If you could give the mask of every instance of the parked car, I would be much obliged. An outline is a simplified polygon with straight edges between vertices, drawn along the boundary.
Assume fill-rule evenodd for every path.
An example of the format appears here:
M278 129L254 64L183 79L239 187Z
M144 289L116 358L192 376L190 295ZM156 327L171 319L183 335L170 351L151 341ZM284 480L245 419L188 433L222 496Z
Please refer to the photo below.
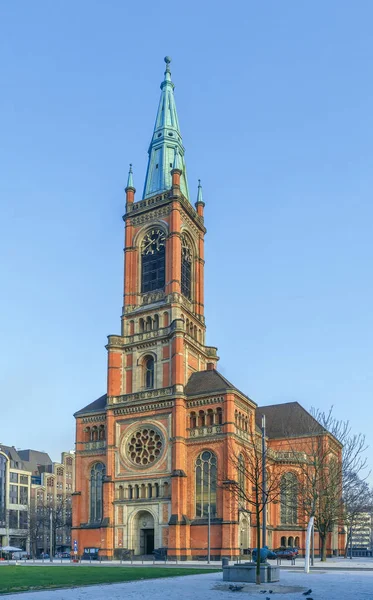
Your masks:
M70 553L68 552L61 552L56 554L56 558L65 559L70 559Z
M50 557L51 556L47 553L41 553L40 556L40 558L45 559L49 559Z

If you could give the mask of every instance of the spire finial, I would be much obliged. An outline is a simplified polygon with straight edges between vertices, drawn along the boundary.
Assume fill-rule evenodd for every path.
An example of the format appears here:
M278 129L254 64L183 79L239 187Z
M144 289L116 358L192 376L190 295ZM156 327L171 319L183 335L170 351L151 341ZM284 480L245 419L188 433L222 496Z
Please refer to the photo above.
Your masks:
M128 178L127 183L126 190L129 188L135 189L134 187L133 178L132 163L130 163L129 167Z
M170 69L171 57L167 56L164 59L165 64L166 62L166 69L164 74L165 76L165 81L171 81L171 73Z

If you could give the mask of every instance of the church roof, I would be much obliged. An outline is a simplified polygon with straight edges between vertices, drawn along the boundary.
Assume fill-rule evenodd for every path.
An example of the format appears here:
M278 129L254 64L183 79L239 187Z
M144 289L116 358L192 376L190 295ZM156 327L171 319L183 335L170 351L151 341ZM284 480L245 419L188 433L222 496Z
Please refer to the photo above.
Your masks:
M148 152L149 157L143 195L144 199L152 196L170 189L172 184L171 171L173 167L176 153L178 163L178 167L182 172L180 180L180 188L183 195L189 199L184 153L174 95L174 85L171 79L171 74L169 65L171 61L170 57L165 57L166 69L163 82L161 84L161 95L159 104L152 138Z
M261 427L262 419L262 415L265 415L266 421L266 433L269 438L276 438L293 437L326 433L326 429L307 411L297 402L290 402L286 403L259 407L256 410L256 422L257 426Z
M88 413L100 412L104 411L106 407L107 395L108 394L105 394L100 397L86 406L75 413L74 412L74 417L82 415Z
M223 393L229 391L236 391L248 398L252 403L253 401L244 394L215 369L212 369L193 373L190 377L184 391L187 396L194 396L207 393Z

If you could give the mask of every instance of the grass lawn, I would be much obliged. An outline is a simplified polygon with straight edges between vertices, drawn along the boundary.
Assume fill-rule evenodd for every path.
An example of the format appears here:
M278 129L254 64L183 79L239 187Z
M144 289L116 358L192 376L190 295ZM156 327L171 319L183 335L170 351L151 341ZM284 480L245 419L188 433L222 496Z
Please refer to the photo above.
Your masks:
M200 574L219 571L219 569L176 568L152 567L112 567L108 568L102 567L67 566L58 567L54 566L0 566L0 594L12 592L69 587L109 583L114 583L139 580Z

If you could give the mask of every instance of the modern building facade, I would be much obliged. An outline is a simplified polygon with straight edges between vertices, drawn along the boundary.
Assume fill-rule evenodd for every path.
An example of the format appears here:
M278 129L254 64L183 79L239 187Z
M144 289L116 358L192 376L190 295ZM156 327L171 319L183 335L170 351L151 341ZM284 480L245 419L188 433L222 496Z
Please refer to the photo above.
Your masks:
M155 548L167 548L168 555L186 560L207 555L209 518L211 557L237 556L243 549L255 546L255 525L248 510L244 511L224 482L238 478L230 456L250 444L250 432L258 433L256 422L262 413L255 403L219 373L217 348L205 344L206 327L204 297L204 247L205 227L202 188L199 182L194 205L189 194L184 154L170 71L170 60L166 57L166 67L155 125L149 149L148 167L142 196L137 202L131 166L126 189L124 292L120 334L108 336L108 372L106 393L76 413L76 490L73 496L73 539L79 552L111 557L127 549L137 555L151 554ZM304 547L305 525L283 511L278 503L268 508L269 544L276 548L284 541ZM295 473L286 448L286 434L273 427L268 429L267 444L273 439L273 462L284 476ZM294 435L299 440L311 434L302 420ZM333 541L331 536L328 547L338 548L338 536Z
M52 547L53 554L61 552L69 552L71 547L72 499L75 483L75 452L62 452L60 462L52 462L48 454L43 452L27 449L18 452L31 474L29 537L30 552L34 556L38 556L44 553L50 553Z
M75 483L75 454L71 452L62 452L60 463L53 462L47 453L33 450L17 450L13 447L0 445L0 547L9 546L18 547L34 556L38 556L43 552L50 552L50 544L51 522L53 539L52 546L54 552L71 550L71 499Z
M19 547L26 551L29 551L29 543L28 528L30 504L31 476L15 447L7 446L0 444L0 546L5 546L10 545L15 547Z

